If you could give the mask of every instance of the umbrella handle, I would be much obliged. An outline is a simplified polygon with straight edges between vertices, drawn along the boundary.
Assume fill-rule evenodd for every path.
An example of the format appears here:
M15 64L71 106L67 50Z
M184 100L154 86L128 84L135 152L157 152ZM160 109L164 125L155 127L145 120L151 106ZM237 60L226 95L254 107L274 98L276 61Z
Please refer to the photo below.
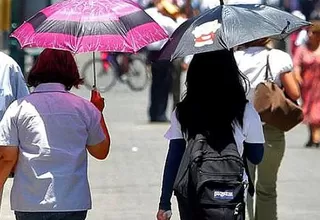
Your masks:
M93 81L93 89L97 88L96 87L97 78L96 73L95 59L96 60L95 52L93 52L93 78L94 76Z

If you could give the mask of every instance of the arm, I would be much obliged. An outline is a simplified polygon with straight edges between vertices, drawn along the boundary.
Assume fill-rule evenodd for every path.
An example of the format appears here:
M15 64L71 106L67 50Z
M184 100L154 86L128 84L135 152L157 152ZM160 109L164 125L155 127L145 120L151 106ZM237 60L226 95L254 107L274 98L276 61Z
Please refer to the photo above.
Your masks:
M89 145L88 144L87 149L90 154L91 155L97 159L98 159L102 160L106 158L109 153L110 147L110 138L108 130L106 124L104 120L103 114L101 112L101 119L100 124L103 130L106 137L103 141L95 145Z
M288 96L288 97L294 101L295 101L300 98L300 89L296 79L293 74L292 72L285 72L287 73L282 73L280 77L281 82L284 88L285 92Z
M303 81L301 75L301 67L300 66L296 66L295 68L294 66L294 73L293 71L294 75L294 76L299 85L301 85Z
M251 103L248 103L246 107L244 118L245 139L243 143L245 157L252 163L255 164L259 164L261 161L263 157L264 151L264 145L265 141L263 127L258 113L254 108Z
M98 159L105 159L109 153L110 147L110 137L108 129L104 119L102 111L103 111L104 107L104 100L96 90L92 90L91 102L96 106L101 113L100 125L104 133L105 137L105 139L101 142L95 145L88 145L87 148L88 152L94 157Z
M302 81L301 73L302 57L303 51L303 47L301 46L297 48L297 50L294 55L293 60L293 72L294 76L297 81L299 85L301 85L303 80Z
M0 187L1 189L4 185L10 173L13 169L17 161L18 157L18 147L16 146L0 146Z
M185 150L186 144L185 140L183 139L173 139L175 140L171 140L169 144L169 148L166 159L163 176L162 189L159 206L159 210L157 215L157 219L160 220L164 220L167 219L163 217L163 213L168 210L171 210L171 202L170 202L172 195L174 182L178 171L183 154Z
M262 161L264 152L264 145L261 143L250 143L244 142L244 150L246 157L251 163L256 165L258 164Z
M269 52L269 60L271 73L273 73L275 77L274 77L283 88L286 94L292 101L296 101L300 96L300 89L296 79L294 76L293 72L292 72L294 64L293 63L295 62L289 54L285 52L278 50L274 49Z

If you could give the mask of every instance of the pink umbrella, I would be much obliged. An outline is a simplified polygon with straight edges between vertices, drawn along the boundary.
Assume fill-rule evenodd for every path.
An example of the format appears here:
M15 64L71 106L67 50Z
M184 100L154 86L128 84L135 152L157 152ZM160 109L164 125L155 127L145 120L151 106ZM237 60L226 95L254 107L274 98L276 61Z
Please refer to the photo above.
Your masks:
M128 0L65 0L52 5L40 11L15 30L11 35L17 39L22 47L36 47L60 49L68 50L77 53L95 51L126 52L135 52L150 43L164 39L168 37L164 30L146 13L135 2Z
M139 5L132 1L128 0L65 0L56 3L42 10L25 22L10 35L17 39L22 48L29 47L33 47L50 48L66 50L76 53L101 51L116 52L124 52L135 53L148 44L164 39L168 37L166 33L161 26L154 21Z

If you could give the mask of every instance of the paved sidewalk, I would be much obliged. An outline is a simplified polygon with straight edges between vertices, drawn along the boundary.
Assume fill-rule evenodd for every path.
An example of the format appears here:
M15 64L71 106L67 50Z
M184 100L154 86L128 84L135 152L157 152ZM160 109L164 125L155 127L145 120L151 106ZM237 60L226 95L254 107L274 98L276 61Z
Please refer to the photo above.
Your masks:
M93 208L88 215L88 220L154 220L157 209L160 190L161 177L167 148L167 142L162 136L170 124L149 124L147 118L147 109L149 97L149 89L142 92L132 92L124 85L119 83L109 93L103 94L106 100L106 107L104 114L110 130L112 140L110 156L104 161L98 161L90 157L89 172L93 201ZM287 134L287 146L283 163L280 170L278 190L279 202L279 220L320 220L319 198L320 188L320 173L318 169L320 165L320 149L305 149L303 145L307 134L304 126L300 126ZM5 187L2 209L0 215L0 220L14 220L13 214L9 207L9 189L11 185L11 179ZM74 92L88 99L90 92L83 88ZM177 208L174 200L172 220L177 220Z

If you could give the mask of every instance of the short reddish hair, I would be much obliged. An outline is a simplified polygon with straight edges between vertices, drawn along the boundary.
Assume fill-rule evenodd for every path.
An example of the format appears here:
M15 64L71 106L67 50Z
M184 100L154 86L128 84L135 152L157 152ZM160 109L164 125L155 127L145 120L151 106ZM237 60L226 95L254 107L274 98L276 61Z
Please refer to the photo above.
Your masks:
M35 87L42 83L59 83L64 84L67 90L70 90L74 85L77 89L79 85L83 83L83 79L80 78L80 76L77 65L73 56L71 52L67 51L52 49L45 49L39 56L36 61L31 70L28 76L28 80L27 81L29 85Z

